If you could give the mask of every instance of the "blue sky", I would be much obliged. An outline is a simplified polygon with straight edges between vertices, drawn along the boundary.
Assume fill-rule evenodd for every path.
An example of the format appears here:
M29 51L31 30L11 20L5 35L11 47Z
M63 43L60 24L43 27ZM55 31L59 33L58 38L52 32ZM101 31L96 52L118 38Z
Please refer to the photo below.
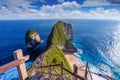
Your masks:
M111 19L120 20L119 18L120 16L120 0L0 0L0 19Z

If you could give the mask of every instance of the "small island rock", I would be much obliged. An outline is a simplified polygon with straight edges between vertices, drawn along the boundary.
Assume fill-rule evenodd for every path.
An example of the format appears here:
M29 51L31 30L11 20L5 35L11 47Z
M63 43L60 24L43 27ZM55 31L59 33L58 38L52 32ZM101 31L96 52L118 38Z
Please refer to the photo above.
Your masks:
M36 47L38 47L36 46L42 42L39 35L35 30L31 29L27 31L25 37L25 42L28 49L34 49Z

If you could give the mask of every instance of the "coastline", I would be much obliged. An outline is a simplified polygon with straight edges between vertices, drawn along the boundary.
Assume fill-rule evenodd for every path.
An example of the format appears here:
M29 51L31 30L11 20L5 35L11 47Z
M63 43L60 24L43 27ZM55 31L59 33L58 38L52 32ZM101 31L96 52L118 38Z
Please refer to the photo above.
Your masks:
M78 66L78 68L82 66L84 66L80 63L79 59L80 58L78 58L72 53L68 53L64 52L65 54L65 56L70 65L70 66L73 71L73 65L76 64L74 65ZM78 75L79 75L83 77L84 77L85 73L85 71L79 70L78 71ZM88 72L88 76L87 74L88 78L87 76L88 80L92 80L89 73Z

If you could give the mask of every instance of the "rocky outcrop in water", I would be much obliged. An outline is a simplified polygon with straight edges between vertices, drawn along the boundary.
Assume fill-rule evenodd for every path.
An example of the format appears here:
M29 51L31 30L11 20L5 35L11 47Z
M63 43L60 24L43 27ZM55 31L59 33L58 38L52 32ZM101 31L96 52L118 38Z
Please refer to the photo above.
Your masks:
M76 47L70 42L73 40L73 32L71 24L65 23L62 21L58 21L54 26L52 29L52 30L48 38L47 43L47 47L51 46L52 45L58 45L63 51L68 52L77 52L77 51Z
M35 30L31 29L27 31L25 37L25 42L28 49L33 49L37 47L37 45L41 43L42 42L39 35Z

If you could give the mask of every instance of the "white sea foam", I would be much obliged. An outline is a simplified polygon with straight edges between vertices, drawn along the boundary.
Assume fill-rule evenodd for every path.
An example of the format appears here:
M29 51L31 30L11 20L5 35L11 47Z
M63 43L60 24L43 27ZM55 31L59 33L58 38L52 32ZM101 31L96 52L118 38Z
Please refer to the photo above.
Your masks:
M93 80L107 80L94 74L92 74L92 76Z
M105 80L105 79L95 74L91 73L92 75L93 80ZM95 67L90 65L90 71L95 73L99 73L100 71Z
M77 52L73 53L74 56L76 56L76 58L79 58L79 62L77 62L83 65L85 64L83 62L80 58L82 57L79 55L83 53L82 49L77 49Z
M77 57L80 58L81 56L79 55L83 53L82 49L77 49L77 52L72 53Z
M101 74L108 75L108 74L102 71L95 67L91 65L89 65L91 73L93 80L106 80L106 79L97 75L95 75L100 73ZM96 73L96 74L92 74L95 73Z
M94 73L98 73L110 76L112 75L110 69L106 66L101 64L100 67L101 68L96 68L95 66L91 65L89 65L90 69L91 72L94 72L90 74L92 75L93 80L107 80L95 74L92 74ZM73 54L78 58L79 58L79 60L78 64L80 64L85 65L86 63L80 59L82 57L79 55L83 53L82 49L78 49L78 52Z

